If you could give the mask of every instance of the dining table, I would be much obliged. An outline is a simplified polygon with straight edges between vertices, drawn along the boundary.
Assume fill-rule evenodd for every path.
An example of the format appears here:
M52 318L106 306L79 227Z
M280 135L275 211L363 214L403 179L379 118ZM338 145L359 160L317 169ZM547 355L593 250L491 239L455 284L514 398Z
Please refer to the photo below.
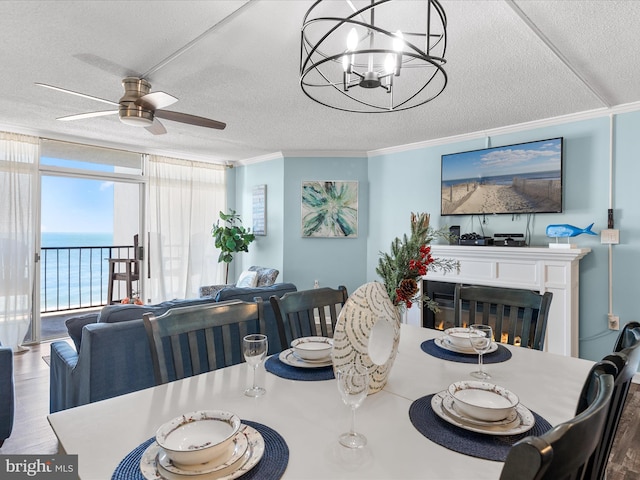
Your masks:
M430 396L443 391L454 382L475 379L469 374L478 367L476 355L467 363L444 358L424 348L442 337L443 331L402 324L397 354L385 387L381 391L367 396L356 412L355 429L367 437L367 446L359 449L349 449L339 444L338 436L350 429L351 410L343 403L334 378L309 381L281 377L266 370L264 364L258 368L258 383L266 388L266 394L257 398L246 397L243 392L251 382L252 368L243 363L120 396L54 413L47 417L58 439L60 453L78 454L78 475L83 480L103 480L126 477L114 474L131 453L153 439L156 431L162 424L185 413L201 410L223 410L235 413L243 420L265 426L276 432L287 445L283 479L499 479L503 461L483 458L483 450L478 454L465 454L431 435L437 430L447 439L454 435L461 442L475 434L448 423L433 421L419 428L411 413L419 403L427 410ZM508 345L499 345L506 357L495 363L487 362L484 367L491 377L488 381L505 388L517 395L521 404L537 415L536 420L549 428L574 417L576 404L593 361Z

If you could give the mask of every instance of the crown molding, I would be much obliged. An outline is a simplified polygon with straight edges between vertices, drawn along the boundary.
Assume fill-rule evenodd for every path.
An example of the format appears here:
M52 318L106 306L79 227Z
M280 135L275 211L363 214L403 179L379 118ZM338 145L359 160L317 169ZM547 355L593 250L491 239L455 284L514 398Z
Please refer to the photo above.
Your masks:
M255 164L274 160L283 159L284 157L283 152L274 152L272 153L258 156L246 159L238 160L233 162L233 166L243 166Z
M486 130L452 136L375 150L367 152L369 158L377 156L405 152L423 148L443 145L482 138L553 126L574 122L638 111L640 110L640 102L634 102L610 108L605 107L588 111L581 112L555 117Z
M313 157L331 157L360 158L366 158L368 152L364 151L342 150L344 151L336 150L310 150L306 151L300 150L295 151L284 151L286 157L300 157L304 158Z

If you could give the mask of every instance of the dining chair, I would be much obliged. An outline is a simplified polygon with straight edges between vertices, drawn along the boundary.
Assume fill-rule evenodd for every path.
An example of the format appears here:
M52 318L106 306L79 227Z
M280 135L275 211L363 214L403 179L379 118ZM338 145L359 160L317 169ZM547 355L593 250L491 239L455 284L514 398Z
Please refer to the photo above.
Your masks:
M347 290L345 286L340 286L336 289L326 287L287 293L281 297L271 296L269 300L276 318L280 340L283 350L295 339L306 336L319 336L332 337L340 310L348 298Z
M617 339L615 347L613 352L618 352L624 349L632 346L640 342L640 322L634 321L628 323L624 326Z
M622 343L629 346L604 357L603 361L608 361L614 364L617 369L614 385L614 390L605 425L600 441L590 461L584 478L588 480L604 480L606 469L619 424L626 402L633 377L637 373L640 362L640 337L638 337L632 345L631 341ZM580 395L576 412L578 414L585 410L593 393L585 388ZM640 324L629 326L630 331L636 328L636 333L640 333Z
M608 410L614 389L614 379L617 369L611 362L603 361L594 365L585 382L585 388L595 393L586 409L574 418L558 425L540 436L529 436L515 443L510 449L502 469L500 480L583 480L590 459L601 437L605 424Z
M257 303L231 300L226 302L210 303L174 308L157 317L152 313L144 313L143 320L149 342L155 378L157 385L243 362L242 347L242 340L245 335L256 333L264 333L263 306Z
M542 350L544 345L548 314L553 294L549 291L542 294L531 290L515 289L487 286L475 286L457 284L454 293L454 325L460 327L478 323L492 325L496 342Z

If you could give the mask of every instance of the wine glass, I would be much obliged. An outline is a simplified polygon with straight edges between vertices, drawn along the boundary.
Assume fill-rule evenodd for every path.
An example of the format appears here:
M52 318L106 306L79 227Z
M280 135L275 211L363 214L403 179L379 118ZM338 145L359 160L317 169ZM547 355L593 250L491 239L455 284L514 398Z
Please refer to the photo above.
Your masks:
M243 354L246 361L249 365L253 367L253 380L252 387L246 389L244 393L248 396L253 397L258 397L266 393L266 389L256 385L256 370L260 363L265 359L268 348L268 341L266 335L258 334L252 334L244 337L243 340Z
M365 436L355 431L355 411L362 403L368 394L369 380L368 372L359 371L353 366L336 370L337 385L343 401L347 405L351 407L351 424L350 431L339 436L339 441L341 445L350 448L360 448L366 446L367 440Z
M484 371L483 366L483 354L489 350L491 346L493 334L491 326L480 324L474 324L469 327L469 337L471 345L474 350L479 356L479 370L471 373L472 376L483 380L491 378L489 374Z

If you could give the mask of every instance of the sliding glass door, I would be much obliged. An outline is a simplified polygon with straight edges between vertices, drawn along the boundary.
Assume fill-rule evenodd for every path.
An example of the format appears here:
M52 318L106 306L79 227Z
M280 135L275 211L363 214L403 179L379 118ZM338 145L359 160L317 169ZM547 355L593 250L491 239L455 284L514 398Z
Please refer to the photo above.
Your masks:
M36 283L32 323L25 339L26 343L66 336L65 320L71 317L98 311L102 306L127 296L127 282L114 281L111 288L110 266L114 265L111 274L126 272L126 260L139 258L144 246L143 230L143 181L139 154L47 141L42 146L40 168L39 266L36 270ZM136 294L141 294L144 262L131 263L132 287Z

